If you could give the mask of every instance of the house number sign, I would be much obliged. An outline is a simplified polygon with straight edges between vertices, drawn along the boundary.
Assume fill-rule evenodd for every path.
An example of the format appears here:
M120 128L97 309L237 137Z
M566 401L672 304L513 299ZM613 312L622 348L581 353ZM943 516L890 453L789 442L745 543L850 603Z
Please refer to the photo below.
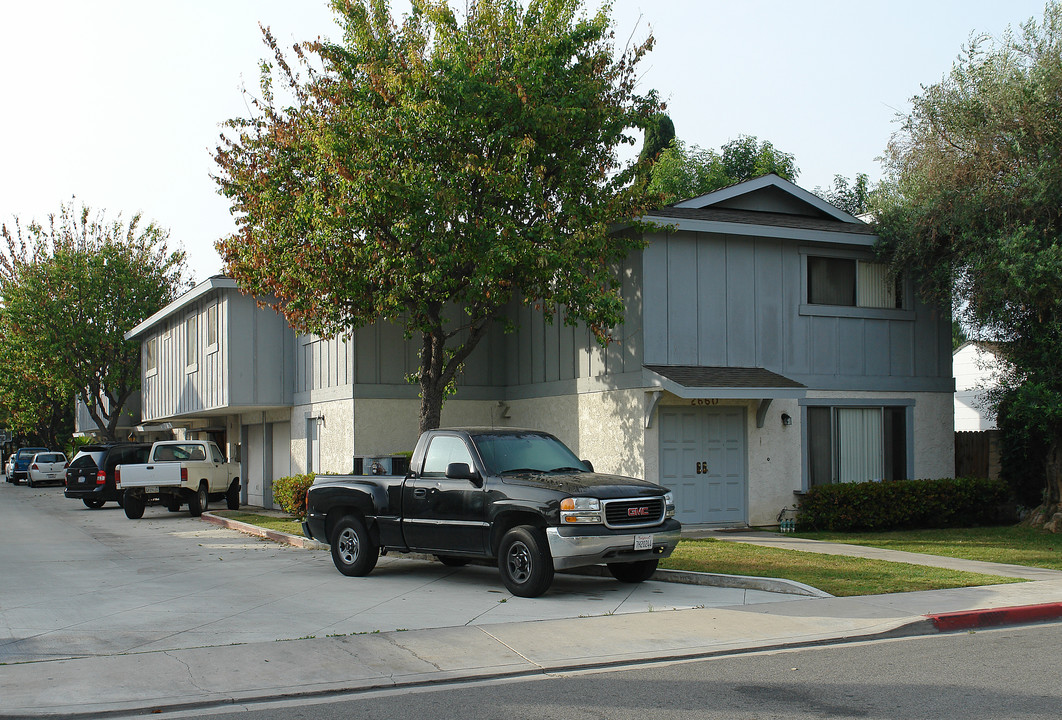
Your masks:
M709 473L708 462L704 461L696 462L696 474L700 475Z
M691 406L716 406L720 403L718 399L697 398L695 399L691 399Z

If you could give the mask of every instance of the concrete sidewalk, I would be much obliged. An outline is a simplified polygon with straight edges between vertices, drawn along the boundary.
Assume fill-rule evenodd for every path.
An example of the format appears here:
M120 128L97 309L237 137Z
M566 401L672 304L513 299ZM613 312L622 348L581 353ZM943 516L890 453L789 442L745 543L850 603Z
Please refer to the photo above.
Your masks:
M721 654L840 642L1062 617L1062 573L1017 567L1013 576L1039 578L1025 583L911 593L842 598L786 595L787 601L634 613L559 619L519 620L508 622L294 640L158 650L0 666L0 716L102 717L136 711L172 710L248 704L294 697L317 697L368 690L501 677L526 676L645 662L703 658ZM873 549L821 544L767 533L717 534L722 539L855 554ZM971 562L878 550L872 557L968 569ZM1002 575L1010 567L978 562L976 571ZM714 576L708 582L728 583L726 577ZM514 597L506 606L517 606L523 601Z
M850 598L813 598L789 602L479 626L470 626L165 651L10 665L0 669L1 716L101 717L140 710L148 712L247 704L300 696L323 696L376 689L501 677L527 676L644 662L703 658L722 654L938 632L937 616L959 613L977 625L996 608L1037 607L1041 612L1017 619L1048 619L1062 616L1062 579L996 586Z

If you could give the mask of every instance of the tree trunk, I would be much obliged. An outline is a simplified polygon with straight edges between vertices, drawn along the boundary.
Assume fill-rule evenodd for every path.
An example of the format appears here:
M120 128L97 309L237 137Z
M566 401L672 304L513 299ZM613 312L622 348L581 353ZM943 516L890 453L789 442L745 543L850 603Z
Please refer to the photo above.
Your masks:
M1045 529L1053 533L1062 533L1062 442L1056 439L1051 445L1046 455L1045 466L1046 489L1044 504L1032 511L1025 522L1031 526Z

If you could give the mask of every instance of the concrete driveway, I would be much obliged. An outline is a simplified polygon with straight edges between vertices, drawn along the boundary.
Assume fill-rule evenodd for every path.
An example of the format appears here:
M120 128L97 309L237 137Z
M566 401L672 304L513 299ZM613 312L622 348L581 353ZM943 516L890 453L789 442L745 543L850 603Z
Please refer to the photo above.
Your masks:
M304 549L259 539L152 505L141 520L129 520L113 502L97 511L62 496L62 487L30 488L0 482L0 663L20 662L384 632L627 614L704 607L735 606L794 599L798 596L757 590L687 585L653 581L631 586L607 578L559 575L549 593L536 599L517 598L506 592L494 567L448 568L437 562L386 556L368 578L346 578L334 570L327 550Z

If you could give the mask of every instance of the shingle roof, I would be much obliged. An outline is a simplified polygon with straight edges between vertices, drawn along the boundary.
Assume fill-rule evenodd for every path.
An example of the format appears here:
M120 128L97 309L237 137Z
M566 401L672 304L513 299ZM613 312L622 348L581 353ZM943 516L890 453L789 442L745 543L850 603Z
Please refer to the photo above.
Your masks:
M645 368L685 387L695 388L771 388L804 389L806 385L761 368L686 366L656 365L644 365Z
M680 208L668 206L647 213L646 219L650 220L658 218L665 219L672 218L678 220L692 220L774 226L833 232L868 235L875 235L872 225L852 223L790 214L717 208Z

